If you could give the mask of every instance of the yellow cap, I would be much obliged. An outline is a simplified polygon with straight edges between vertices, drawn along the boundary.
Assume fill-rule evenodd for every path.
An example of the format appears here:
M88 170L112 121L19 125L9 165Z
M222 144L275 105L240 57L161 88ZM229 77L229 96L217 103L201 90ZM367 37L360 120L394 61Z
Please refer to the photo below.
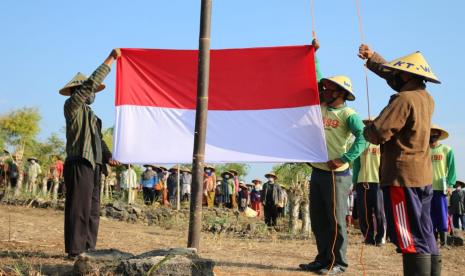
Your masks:
M431 130L436 130L440 131L441 134L440 135L439 140L443 140L448 138L449 137L449 133L444 129L437 125L433 124L431 128Z
M441 83L438 79L434 74L431 69L431 68L421 53L418 51L411 54L394 60L382 65L386 68L398 70L410 73L424 78L428 81L435 83Z
M345 90L349 94L346 100L353 101L355 100L355 96L352 89L352 84L351 80L347 76L339 75L337 76L335 76L326 78L322 78L321 80L323 83L323 85L325 81L328 81L334 83Z

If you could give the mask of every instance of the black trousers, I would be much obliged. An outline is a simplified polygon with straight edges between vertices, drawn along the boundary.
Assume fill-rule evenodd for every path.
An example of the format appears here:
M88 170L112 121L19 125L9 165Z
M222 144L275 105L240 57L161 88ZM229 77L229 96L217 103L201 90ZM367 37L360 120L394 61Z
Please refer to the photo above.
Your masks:
M66 190L65 213L65 221L64 225L65 231L65 252L69 254L78 254L83 252L88 249L95 249L98 234L100 210L100 165L96 165L95 170L87 160L82 159L80 160L66 161L64 167L64 174Z
M372 244L381 244L383 238L385 233L386 221L384 210L383 194L379 184L377 183L366 183L366 187L364 187L364 183L358 183L356 187L357 197L356 199L358 211L360 228L362 233L366 238L365 242ZM376 228L374 223L373 216L376 221ZM376 236L375 233L375 227L376 229Z
M276 226L277 224L278 209L276 205L274 204L266 204L264 207L264 216L265 222L267 225L268 226Z
M144 201L146 205L150 205L153 204L154 199L155 195L155 191L153 187L149 188L147 187L143 187L143 195Z

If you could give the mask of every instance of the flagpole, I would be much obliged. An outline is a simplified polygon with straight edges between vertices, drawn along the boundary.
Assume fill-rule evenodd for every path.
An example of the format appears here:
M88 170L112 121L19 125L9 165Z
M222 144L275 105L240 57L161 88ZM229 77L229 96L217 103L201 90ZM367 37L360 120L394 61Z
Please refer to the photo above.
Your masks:
M209 71L210 59L210 35L212 0L202 0L201 5L199 45L198 69L197 88L197 101L194 140L192 179L192 190L190 204L189 233L188 234L188 247L199 249L201 226L202 197L203 177L203 169L205 149L208 102Z

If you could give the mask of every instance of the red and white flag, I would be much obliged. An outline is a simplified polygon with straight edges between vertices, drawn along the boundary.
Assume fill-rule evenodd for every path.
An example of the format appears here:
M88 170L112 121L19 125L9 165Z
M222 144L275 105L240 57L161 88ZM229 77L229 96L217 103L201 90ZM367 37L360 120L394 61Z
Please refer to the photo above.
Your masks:
M327 154L317 88L314 58L314 49L310 46L277 47L216 50L211 50L207 135L205 160L212 163L231 162L321 162L327 160ZM124 163L192 163L195 120L198 50L123 49L117 66L116 107L116 120L113 149L114 158Z

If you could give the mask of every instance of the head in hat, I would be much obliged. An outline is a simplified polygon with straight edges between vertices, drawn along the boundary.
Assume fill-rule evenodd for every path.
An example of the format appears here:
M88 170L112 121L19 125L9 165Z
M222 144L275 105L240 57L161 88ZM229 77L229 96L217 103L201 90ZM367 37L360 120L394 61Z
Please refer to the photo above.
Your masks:
M238 175L238 171L233 169L230 169L229 172L233 174L235 176L237 176Z
M366 125L374 121L376 118L371 117L367 117L369 118L366 118L362 120L365 125Z
M322 78L320 82L323 89L322 94L323 100L330 106L334 105L338 105L346 101L355 101L355 96L352 87L352 82L347 76L339 75L331 77Z
M150 164L147 164L143 165L147 170L157 170L157 166Z
M184 174L191 174L191 170L187 168L181 168L181 170L180 171Z
M239 181L239 187L243 189L248 189L244 181Z
M75 91L81 87L88 78L87 77L87 76L80 72L78 72L73 79L66 84L63 88L59 90L60 95L68 96L72 95ZM95 99L95 93L102 91L105 87L105 86L102 82L96 89L86 100L86 104L88 104L88 105L92 104Z
M171 173L177 173L178 171L178 170L177 166L174 166L170 168L169 171Z
M157 172L164 172L169 170L165 167L163 166L157 166L156 169Z
M226 179L233 178L233 174L231 172L227 171L226 171L222 173L221 176L222 178Z
M434 146L435 145L437 144L439 140L443 140L448 138L449 136L448 132L439 126L434 124L433 124L431 128L430 135L430 145Z
M213 175L211 174L215 172L215 168L211 166L207 165L204 167L204 171L208 176Z
M221 177L217 177L216 179L216 183L217 187L219 184L220 186L223 179Z
M27 160L32 163L38 162L38 159L36 157L32 156L33 157L29 157Z
M270 172L266 174L265 173L265 178L267 178L269 182L273 183L274 182L279 178L275 175L275 173L274 172Z
M465 183L463 181L457 180L455 184L455 188L459 189L464 188L465 188Z

